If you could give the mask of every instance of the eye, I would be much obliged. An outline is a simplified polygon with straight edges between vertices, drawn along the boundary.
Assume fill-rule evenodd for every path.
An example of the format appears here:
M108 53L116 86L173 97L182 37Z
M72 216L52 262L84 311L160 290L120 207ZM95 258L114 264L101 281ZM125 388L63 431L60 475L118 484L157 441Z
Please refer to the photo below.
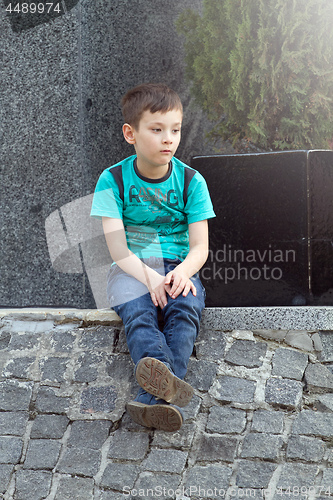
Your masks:
M174 128L173 133L179 133L180 131L180 129L175 129Z
M153 128L152 130L155 132L159 132L162 130L159 128Z

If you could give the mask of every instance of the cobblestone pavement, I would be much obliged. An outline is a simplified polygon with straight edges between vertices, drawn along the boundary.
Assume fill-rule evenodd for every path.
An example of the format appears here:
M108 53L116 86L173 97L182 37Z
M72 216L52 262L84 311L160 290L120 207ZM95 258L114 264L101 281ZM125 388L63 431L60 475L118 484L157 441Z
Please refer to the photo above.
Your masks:
M179 432L169 433L141 427L131 421L125 411L125 403L135 395L137 389L121 323L109 312L90 318L68 313L48 314L38 311L34 314L20 313L2 315L0 331L0 498L7 500L123 500L127 498L232 498L253 497L278 500L326 498L333 493L333 331L254 330L222 331L212 319L212 311L205 313L186 379L195 389L195 395L185 411L186 421Z

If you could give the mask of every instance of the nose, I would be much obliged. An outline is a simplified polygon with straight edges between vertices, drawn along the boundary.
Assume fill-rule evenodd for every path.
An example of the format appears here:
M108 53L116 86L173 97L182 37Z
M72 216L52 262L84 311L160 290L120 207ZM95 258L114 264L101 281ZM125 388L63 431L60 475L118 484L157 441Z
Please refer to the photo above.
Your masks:
M171 144L172 143L172 139L171 134L167 133L166 133L163 138L163 143L167 144Z

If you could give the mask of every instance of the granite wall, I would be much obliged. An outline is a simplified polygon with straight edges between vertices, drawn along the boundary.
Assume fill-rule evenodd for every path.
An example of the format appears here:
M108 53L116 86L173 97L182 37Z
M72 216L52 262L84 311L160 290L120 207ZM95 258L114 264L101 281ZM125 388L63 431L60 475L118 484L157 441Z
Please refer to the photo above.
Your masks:
M1 82L0 123L1 150L0 173L0 229L0 307L48 306L95 307L95 301L86 272L66 273L56 271L52 266L46 239L45 222L49 216L63 206L92 193L98 177L102 170L131 153L130 147L124 143L121 133L122 121L119 100L127 89L144 81L163 81L180 93L185 109L185 119L182 142L177 155L182 160L188 162L193 155L211 153L204 144L203 117L193 105L184 76L182 40L175 31L174 22L180 12L187 7L200 9L203 0L156 0L152 1L132 0L113 1L105 0L86 1L65 0L44 8L44 12L20 12L9 12L17 3L3 0L1 7L0 28L1 34L0 55L3 62L0 69Z

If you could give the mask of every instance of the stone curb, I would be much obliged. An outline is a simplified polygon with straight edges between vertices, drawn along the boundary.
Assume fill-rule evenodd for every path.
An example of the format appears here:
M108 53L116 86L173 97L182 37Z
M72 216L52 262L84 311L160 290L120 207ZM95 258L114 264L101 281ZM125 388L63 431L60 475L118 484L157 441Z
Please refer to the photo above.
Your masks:
M109 309L86 309L64 308L23 308L21 309L0 309L0 319L6 319L22 321L37 321L50 320L59 324L62 323L81 323L84 325L101 324L110 325L121 322L121 320L115 312Z
M226 308L206 308L203 313L203 326L216 330L230 331L235 329L250 330L268 329L273 330L293 330L310 332L327 331L333 331L333 306L322 306L296 307L282 306L280 307L248 307ZM86 309L64 308L31 307L14 309L0 308L0 318L37 321L42 320L52 320L59 323L74 322L84 322L84 324L112 324L121 320L111 309Z

